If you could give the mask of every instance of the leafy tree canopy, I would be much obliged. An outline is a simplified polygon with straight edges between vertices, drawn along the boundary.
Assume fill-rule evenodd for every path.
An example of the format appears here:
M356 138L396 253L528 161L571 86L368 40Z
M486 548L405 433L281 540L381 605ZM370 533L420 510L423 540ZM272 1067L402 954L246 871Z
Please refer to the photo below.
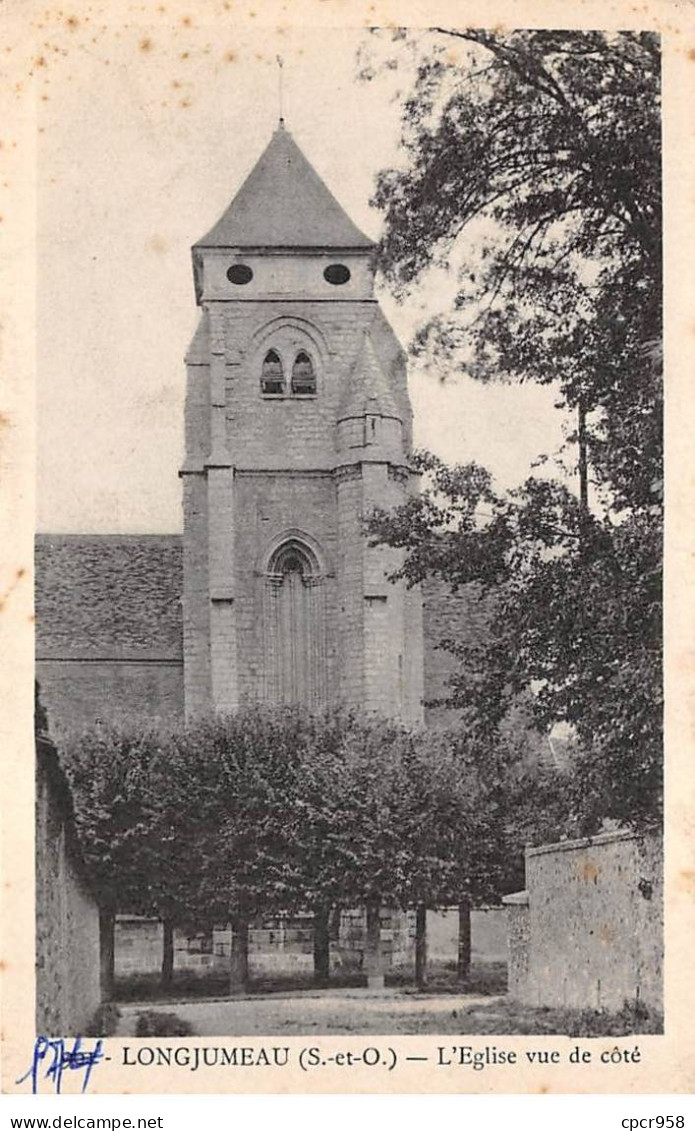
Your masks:
M590 416L588 435L594 476L620 506L651 506L661 481L660 365L653 363L661 333L660 55L655 34L527 31L508 33L435 29L430 34L395 32L389 65L410 67L415 83L403 106L402 164L380 174L374 202L386 215L379 264L399 297L422 285L430 270L442 268L455 276L452 303L421 328L414 345L444 378L462 369L482 380L531 380L559 385L563 404L583 404Z
M316 715L296 709L249 706L232 715L198 719L168 735L103 728L83 736L65 750L81 839L102 905L114 910L153 914L180 925L248 920L259 914L358 906L373 902L391 906L447 906L466 898L474 904L493 900L518 882L518 865L529 826L518 815L529 812L529 799L538 808L540 779L510 757L504 762L479 736L409 731L399 724L344 709ZM516 775L509 775L509 760L518 764Z
M426 478L424 492L391 514L377 513L370 522L371 537L406 551L400 574L413 584L435 574L455 587L475 582L489 608L489 637L482 642L448 641L461 663L450 702L464 710L466 726L495 737L518 695L532 691L538 725L569 722L582 740L574 793L577 813L588 829L606 817L637 825L659 818L661 787L661 505L662 499L660 138L658 41L652 33L494 32L436 29L428 33L395 32L388 67L410 67L415 83L403 106L403 164L380 174L374 201L386 214L380 261L387 280L401 298L439 271L454 277L452 302L420 329L413 347L445 378L463 370L482 381L535 381L558 386L561 404L579 409L580 467L587 464L601 501L598 515L589 514L585 489L578 500L564 481L532 477L508 496L498 494L486 469L470 464L449 468L425 453L417 461Z

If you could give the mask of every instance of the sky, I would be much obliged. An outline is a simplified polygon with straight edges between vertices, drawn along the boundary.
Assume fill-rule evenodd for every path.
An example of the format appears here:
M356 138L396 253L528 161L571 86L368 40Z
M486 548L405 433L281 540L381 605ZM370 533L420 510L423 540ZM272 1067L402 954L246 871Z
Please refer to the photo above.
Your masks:
M47 24L36 71L39 87L37 404L38 410L37 528L46 532L174 532L181 529L179 468L183 453L184 356L197 321L189 247L218 219L269 140L279 115L277 53L283 56L283 111L288 129L353 220L372 238L379 237L381 218L368 204L379 169L399 161L400 94L407 90L407 75L391 72L370 82L357 82L357 50L369 36L361 29L263 28L256 32L197 26L195 9L177 23L104 26L95 22ZM553 406L555 391L534 386L482 386L463 376L443 386L435 376L413 364L410 375L416 442L450 461L476 460L491 469L501 487L512 487L523 479L538 454L555 451L562 442L563 417ZM434 311L438 296L430 292L401 307L381 288L381 303L403 345L409 345L422 302Z

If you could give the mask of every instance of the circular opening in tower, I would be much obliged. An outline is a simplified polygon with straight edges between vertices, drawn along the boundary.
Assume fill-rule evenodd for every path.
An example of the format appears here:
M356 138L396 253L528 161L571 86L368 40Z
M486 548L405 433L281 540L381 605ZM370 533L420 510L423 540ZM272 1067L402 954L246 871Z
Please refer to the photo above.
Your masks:
M242 264L233 264L227 271L227 277L232 284L239 285L246 285L253 279L253 271L249 266Z
M350 280L351 276L349 268L342 264L333 264L326 267L323 274L327 282L333 285L344 285Z

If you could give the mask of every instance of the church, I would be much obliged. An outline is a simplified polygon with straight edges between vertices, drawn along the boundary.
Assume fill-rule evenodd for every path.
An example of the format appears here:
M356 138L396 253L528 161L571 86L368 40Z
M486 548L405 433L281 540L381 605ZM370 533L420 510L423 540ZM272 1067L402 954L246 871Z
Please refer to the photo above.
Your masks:
M410 589L389 577L400 563L399 551L368 545L362 521L376 507L397 507L419 488L412 466L412 422L405 354L374 296L376 246L355 226L280 121L267 147L217 223L192 248L194 290L201 317L186 356L185 443L181 468L183 534L166 535L38 534L36 545L36 619L37 677L52 729L58 734L104 722L173 721L208 711L231 712L245 702L304 704L311 709L352 704L414 725L437 722L443 713L425 706L445 694L452 658L439 647L444 637L475 630L475 608L436 585Z

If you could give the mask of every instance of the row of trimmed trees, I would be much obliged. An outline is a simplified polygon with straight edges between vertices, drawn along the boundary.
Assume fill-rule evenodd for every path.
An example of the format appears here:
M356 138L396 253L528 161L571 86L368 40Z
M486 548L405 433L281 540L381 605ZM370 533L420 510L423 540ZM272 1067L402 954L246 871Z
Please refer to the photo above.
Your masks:
M460 905L463 923L460 974L466 975L470 951L467 911L518 884L521 851L532 830L542 833L560 814L562 792L551 772L502 748L491 749L461 735L410 731L400 725L347 710L315 715L295 709L248 707L233 715L207 718L170 732L99 727L66 745L64 755L73 790L79 834L102 908L103 964L106 988L113 977L113 925L117 912L156 915L164 924L162 979L165 985L173 979L173 928L232 923L231 986L238 989L248 982L248 926L257 915L305 912L315 916L315 980L324 984L329 978L329 917L332 909L366 906L372 918L380 906L417 910L416 981L426 983L426 908Z

